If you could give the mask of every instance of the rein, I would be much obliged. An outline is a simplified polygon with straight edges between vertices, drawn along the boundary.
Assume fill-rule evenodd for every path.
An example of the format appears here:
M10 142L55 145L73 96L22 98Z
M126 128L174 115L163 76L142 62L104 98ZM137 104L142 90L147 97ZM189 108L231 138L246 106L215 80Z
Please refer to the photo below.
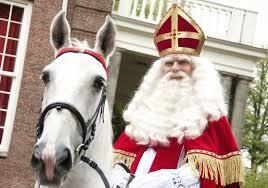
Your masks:
M101 118L104 123L104 108L107 95L106 86L103 86L102 91L101 98L93 116L86 122L83 117L79 111L73 105L66 102L55 102L48 105L43 111L40 115L36 128L36 135L38 140L41 136L43 131L45 118L50 111L55 108L59 111L63 109L69 110L76 118L79 122L82 129L82 136L83 140L81 144L76 148L75 153L79 157L83 149L84 152L80 159L94 169L100 176L106 188L110 188L108 180L103 172L94 161L85 156L85 152L89 147L95 136L97 117ZM63 54L70 52L81 53L89 55L97 59L102 65L106 72L108 77L108 74L106 64L104 59L98 54L90 50L84 50L82 53L80 49L74 48L64 48L54 57L57 58ZM89 131L88 128L91 128L90 136L86 139Z

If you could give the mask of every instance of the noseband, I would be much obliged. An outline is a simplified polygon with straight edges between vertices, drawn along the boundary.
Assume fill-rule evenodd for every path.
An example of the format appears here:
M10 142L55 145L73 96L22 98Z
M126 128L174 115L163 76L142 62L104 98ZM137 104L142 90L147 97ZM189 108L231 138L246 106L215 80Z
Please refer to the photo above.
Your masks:
M50 104L44 109L40 115L36 128L36 135L38 140L41 136L43 131L45 118L46 118L48 113L53 109L56 108L58 112L59 111L63 109L65 109L69 111L77 119L82 129L82 140L83 138L82 144L79 145L76 149L76 153L80 154L82 150L86 151L93 140L95 136L96 126L96 121L98 117L102 118L102 119L104 123L104 108L107 94L106 90L106 86L103 86L102 91L101 98L97 107L92 117L87 121L85 121L83 117L79 111L77 110L75 106L66 102L55 102ZM106 72L108 78L108 74L106 64L104 59L98 54L90 50L84 50L82 53L80 49L74 48L65 48L56 54L55 58L57 58L63 54L68 52L81 53L89 55L93 57L101 63ZM104 183L106 188L110 188L110 186L107 179L102 171L95 162L90 159L84 155L85 153L84 151L84 153L80 158L80 159L88 164L98 172L102 179ZM87 139L88 132L88 128L92 129L91 130L90 135Z
M79 122L80 125L82 129L82 136L83 140L81 145L78 146L79 152L80 153L82 149L86 150L90 144L93 139L94 139L96 127L96 121L99 114L101 116L100 117L104 118L104 109L106 98L106 87L104 86L102 90L102 93L100 101L96 109L96 110L91 119L89 119L86 123L85 121L81 114L73 105L66 102L55 102L50 104L44 109L39 118L36 131L37 133L37 138L38 140L41 136L43 131L44 125L44 121L47 115L52 109L56 108L58 112L62 110L62 109L66 109L70 111L76 118ZM92 128L91 129L91 133L90 137L86 140L86 138L88 131L88 127Z

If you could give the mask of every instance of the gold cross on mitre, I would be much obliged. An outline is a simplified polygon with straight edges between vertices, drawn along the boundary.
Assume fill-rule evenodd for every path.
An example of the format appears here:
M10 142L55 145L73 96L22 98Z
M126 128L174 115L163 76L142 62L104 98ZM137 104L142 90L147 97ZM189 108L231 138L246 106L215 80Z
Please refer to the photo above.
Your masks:
M155 44L160 56L164 56L173 53L184 53L194 55L200 55L201 50L204 44L205 36L202 30L194 20L185 12L177 5L177 0L172 0L174 3L163 17L158 25L154 34L154 40Z

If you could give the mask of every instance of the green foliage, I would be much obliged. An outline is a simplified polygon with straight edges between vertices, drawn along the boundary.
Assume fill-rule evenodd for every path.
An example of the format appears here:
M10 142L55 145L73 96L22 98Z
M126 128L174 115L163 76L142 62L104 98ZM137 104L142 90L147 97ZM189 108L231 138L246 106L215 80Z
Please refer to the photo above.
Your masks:
M251 161L254 165L258 166L263 164L263 163L267 162L268 156L268 144L267 140L268 122L268 57L256 63L257 64L256 79L250 84L250 88L249 92L248 103L246 111L244 132L243 143L243 148L248 149L251 157Z
M268 187L268 173L267 169L268 159L268 55L266 58L261 60L256 63L256 73L254 81L251 82L249 91L246 111L245 116L245 126L243 131L242 148L247 150L249 152L251 163L251 169L247 170L246 181L246 187ZM259 168L263 169L262 172L257 172Z
M261 171L263 172L256 173L252 171L254 170L249 169L246 171L246 175L245 180L246 178L245 187L248 188L267 188L268 184L268 170L267 166Z
M125 104L119 102L115 102L113 110L113 116L112 120L114 136L114 141L118 140L117 139L123 131L126 125L126 124L123 119L122 114Z
M119 0L114 0L114 5L113 9L114 11L118 11Z

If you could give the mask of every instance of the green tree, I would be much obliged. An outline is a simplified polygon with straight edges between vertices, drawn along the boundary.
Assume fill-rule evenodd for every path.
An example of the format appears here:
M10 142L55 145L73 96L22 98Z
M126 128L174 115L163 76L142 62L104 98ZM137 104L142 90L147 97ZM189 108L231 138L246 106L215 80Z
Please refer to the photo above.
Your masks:
M242 149L245 149L249 152L251 164L251 169L247 170L247 176L246 180L249 187L263 187L261 186L257 186L257 183L264 183L261 181L265 178L259 176L266 176L266 181L268 178L267 170L268 154L268 98L268 56L261 60L256 63L256 73L254 81L250 85L246 111L245 116L245 126L243 132ZM258 172L258 168L262 170L262 172Z
M255 173L253 170L249 169L246 170L246 176L245 181L246 179L245 186L247 188L267 188L268 182L268 170L267 165L265 165L262 171L258 173Z
M117 139L123 131L126 125L126 124L123 119L123 115L122 115L124 107L125 107L125 103L124 103L117 101L116 101L113 108L113 115L112 119L113 129L114 137L114 141L118 140Z

